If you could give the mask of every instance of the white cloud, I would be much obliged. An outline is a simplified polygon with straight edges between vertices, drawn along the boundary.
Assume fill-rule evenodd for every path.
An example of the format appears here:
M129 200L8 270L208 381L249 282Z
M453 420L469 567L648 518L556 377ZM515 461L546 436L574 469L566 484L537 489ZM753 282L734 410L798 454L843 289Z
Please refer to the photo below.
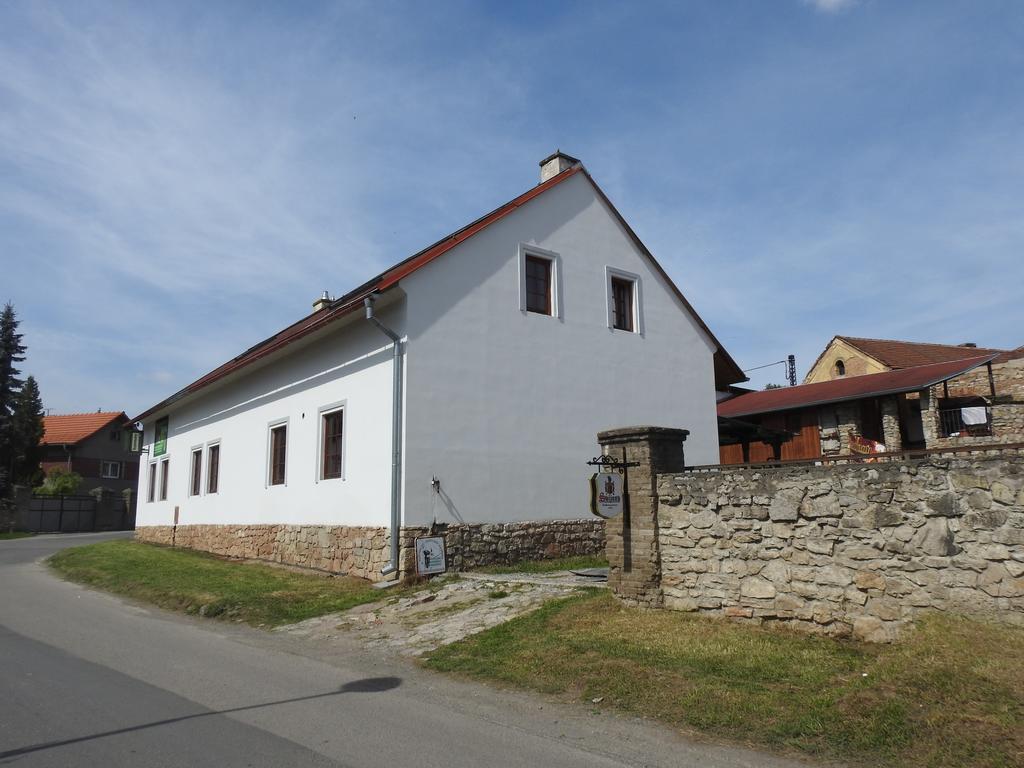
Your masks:
M827 13L837 13L852 7L857 4L858 0L802 0L802 2L815 8L816 10Z

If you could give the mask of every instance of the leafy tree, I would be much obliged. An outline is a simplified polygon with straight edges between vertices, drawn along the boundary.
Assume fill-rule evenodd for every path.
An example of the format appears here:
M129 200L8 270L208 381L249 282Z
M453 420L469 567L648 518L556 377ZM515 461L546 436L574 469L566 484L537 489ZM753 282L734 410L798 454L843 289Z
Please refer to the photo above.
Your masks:
M773 383L768 383L764 388L765 391L769 390L782 388L782 385L777 384Z
M82 478L79 474L61 467L54 467L49 471L43 484L35 489L36 493L43 495L72 495L77 492L82 482Z
M8 302L0 315L0 497L6 496L6 487L14 468L15 445L12 430L12 418L16 398L22 386L22 382L19 377L20 371L16 366L24 360L25 347L22 343L22 334L18 333L18 321L12 304Z
M42 457L40 445L44 432L44 410L38 386L34 377L29 375L15 400L11 423L11 436L13 459L12 481L16 483L34 483L41 479L39 465Z

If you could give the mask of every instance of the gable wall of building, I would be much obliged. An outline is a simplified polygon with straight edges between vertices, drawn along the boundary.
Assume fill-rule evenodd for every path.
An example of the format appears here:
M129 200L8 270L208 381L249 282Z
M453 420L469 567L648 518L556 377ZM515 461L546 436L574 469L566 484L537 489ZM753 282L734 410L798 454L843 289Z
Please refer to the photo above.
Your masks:
M405 482L406 525L559 519L589 517L586 461L596 454L595 433L611 425L668 422L691 431L685 450L691 464L714 463L718 456L712 345L581 174L534 200L403 282L409 296L409 388ZM556 294L557 317L521 311L518 247L523 243L557 254L561 279ZM608 329L607 266L639 276L643 334Z
M847 377L887 371L890 369L878 361L870 357L841 339L836 338L832 340L821 357L807 374L803 382L805 384L829 381L839 377L836 371L836 362L841 360L844 364Z

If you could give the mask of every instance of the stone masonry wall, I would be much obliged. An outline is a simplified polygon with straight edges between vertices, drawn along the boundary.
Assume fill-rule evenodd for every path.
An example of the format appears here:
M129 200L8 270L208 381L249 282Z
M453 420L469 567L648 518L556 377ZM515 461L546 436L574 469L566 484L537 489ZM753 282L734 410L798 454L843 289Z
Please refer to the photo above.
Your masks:
M792 467L764 470L733 468L716 471L659 474L657 521L661 569L657 581L665 608L707 612L754 622L781 621L831 635L850 635L870 641L892 641L906 624L924 610L956 611L1024 625L1024 450L1006 450L981 454L951 454L902 462Z
M190 548L224 556L267 561L379 581L389 578L380 574L390 557L390 534L387 528L280 525L181 525L175 526L145 526L136 529L136 538L144 542ZM445 536L448 568L452 570L464 570L485 565L510 564L523 560L601 553L605 539L603 521L594 519L495 524L464 524L437 527L435 534ZM402 578L415 575L415 538L429 534L428 528L407 527L401 530L400 555Z
M850 451L850 442L849 438L851 432L859 434L861 430L859 403L855 401L837 403L819 408L819 432L822 455L828 457L832 456L849 455Z

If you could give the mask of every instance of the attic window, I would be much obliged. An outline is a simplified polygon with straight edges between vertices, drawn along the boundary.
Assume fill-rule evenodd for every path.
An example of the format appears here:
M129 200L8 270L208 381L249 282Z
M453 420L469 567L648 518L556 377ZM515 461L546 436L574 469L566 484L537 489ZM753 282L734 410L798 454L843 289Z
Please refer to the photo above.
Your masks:
M846 375L845 363L841 360L837 360L835 363L835 373L837 377L842 377Z
M611 267L606 267L607 317L608 328L619 331L640 335L644 334L643 309L641 283L640 276Z
M620 277L612 277L612 286L613 328L630 332L634 332L634 282Z
M547 315L552 315L551 288L551 260L539 256L527 255L525 262L526 302L526 311Z
M544 315L551 317L561 317L560 285L561 281L561 259L558 253L544 250L533 245L521 243L517 247L519 291L519 310L525 314Z

